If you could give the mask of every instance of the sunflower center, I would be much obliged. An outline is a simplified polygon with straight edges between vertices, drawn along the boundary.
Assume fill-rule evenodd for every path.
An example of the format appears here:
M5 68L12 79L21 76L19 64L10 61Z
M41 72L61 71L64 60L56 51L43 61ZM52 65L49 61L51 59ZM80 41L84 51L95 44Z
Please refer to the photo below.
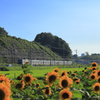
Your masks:
M58 72L58 70L55 70L53 71Z
M76 84L79 84L79 82L76 82Z
M30 77L26 77L25 80L26 82L30 82Z
M37 89L39 86L39 84L36 84Z
M69 98L69 94L67 93L63 93L62 96L64 99Z
M48 95L49 93L49 89L46 89L45 93Z
M100 72L98 72L98 76L100 76Z
M95 79L95 76L93 75L92 74L91 79Z
M99 91L99 86L95 86L94 90L97 91Z
M95 65L97 64L92 64L93 67L97 66Z
M55 81L56 80L56 76L55 75L51 75L49 78L49 81L50 83Z
M98 80L99 84L100 82L100 77Z
M22 84L20 83L16 85L16 88L22 88Z
M75 78L73 80L74 82L79 79Z
M92 70L96 70L95 66Z
M62 83L62 85L65 89L68 85L68 81L67 80L63 80Z
M64 76L65 74L66 73L62 73L61 76Z
M5 96L5 94L3 90L1 88L0 91L0 100L4 100Z
M4 80L0 80L1 84L3 81Z
M75 76L75 74L72 74L72 76Z

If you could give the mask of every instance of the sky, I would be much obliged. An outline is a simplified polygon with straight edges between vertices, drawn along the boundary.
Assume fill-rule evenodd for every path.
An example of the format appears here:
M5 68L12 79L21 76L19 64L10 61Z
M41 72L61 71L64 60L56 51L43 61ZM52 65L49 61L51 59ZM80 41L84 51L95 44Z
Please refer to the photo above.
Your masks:
M90 55L94 53L100 53L100 7L100 0L0 0L0 27L3 27L8 33L8 35L15 36L19 38L25 39L29 41L33 41L35 39L36 35L41 33L42 32L49 32L53 34L51 35L55 35L61 38L67 42L69 46L72 51L72 54L78 54L78 56L81 56L82 53L88 52Z

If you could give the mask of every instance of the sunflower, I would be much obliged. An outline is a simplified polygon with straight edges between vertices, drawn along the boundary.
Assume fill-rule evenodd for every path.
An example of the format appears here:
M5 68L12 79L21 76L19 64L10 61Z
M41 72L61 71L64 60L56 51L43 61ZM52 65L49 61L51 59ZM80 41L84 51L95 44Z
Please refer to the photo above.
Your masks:
M77 73L77 71L74 71L74 73Z
M0 83L0 100L10 100L5 98L10 98L11 94L10 88L9 88L5 85L2 83Z
M66 72L70 75L72 72L70 71Z
M51 89L48 84L47 86L46 84L44 91L43 89L43 93L47 98L47 96L52 94Z
M15 84L14 80L11 80L10 82L11 84Z
M95 73L93 73L89 75L89 79L94 80L97 78Z
M39 90L40 86L40 83L36 83L38 84L35 84L36 88L38 88Z
M85 73L86 71L87 70L83 70L81 71Z
M88 67L83 68L86 70L87 68Z
M80 78L74 77L72 79L74 82L78 80Z
M76 76L76 73L74 73L72 74L70 75L74 77Z
M24 76L24 80L25 84L31 84L31 83L33 80L33 76L29 74L27 74Z
M92 73L96 73L97 71L98 70L93 70Z
M46 80L49 86L50 85L51 86L58 78L59 76L57 72L49 72L46 76Z
M98 77L99 76L100 76L100 69L96 71Z
M21 89L24 89L25 85L25 84L23 80L22 80L14 86L16 87L15 88L23 90Z
M5 99L3 100L14 100L9 97L5 97ZM1 99L0 98L0 100L1 100Z
M79 79L75 81L76 84L80 84L80 79Z
M59 95L59 99L62 100L71 100L72 96L72 94L69 90L65 89L64 89L60 91Z
M17 80L22 80L24 76L24 73L20 74L17 78Z
M62 71L61 76L60 74L61 77L65 75L67 76L69 74L65 71Z
M33 81L36 81L37 79L38 78L34 78L33 76Z
M98 83L100 83L100 76L98 76L96 80L97 80Z
M59 72L61 70L58 68L53 69L54 72Z
M8 77L2 76L0 78L0 82L4 81L5 82L9 82L10 84L10 81Z
M6 76L1 76L0 79L0 83L4 82L2 83L4 84L10 88L10 82L9 78L5 77Z
M95 83L92 87L93 91L96 93L100 92L100 83Z
M24 78L24 73L20 74L17 78L18 80L22 80L23 76Z
M91 65L93 67L98 67L98 63L94 62L92 62Z
M98 67L90 67L89 69L93 71L98 69L96 68Z
M0 78L2 76L6 76L4 74L0 74Z
M61 88L66 88L71 87L69 86L73 83L72 79L67 76L64 76L60 78L59 85Z

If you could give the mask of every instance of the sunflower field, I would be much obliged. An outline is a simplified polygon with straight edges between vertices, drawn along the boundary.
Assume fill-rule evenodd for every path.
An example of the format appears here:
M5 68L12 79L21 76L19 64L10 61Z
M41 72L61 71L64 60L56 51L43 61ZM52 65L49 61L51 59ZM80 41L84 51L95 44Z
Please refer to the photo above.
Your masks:
M44 73L44 76L40 77L34 77L32 74L31 70L28 69L28 64L23 65L22 68L23 69L22 73L17 76L14 78L9 78L8 79L7 74L0 74L0 100L99 100L100 96L100 70L98 66L98 63L94 62L92 62L89 67L85 66L83 70L79 71L76 70L72 72L73 71L67 71L67 69L62 71L61 70L60 68L54 68L52 71Z

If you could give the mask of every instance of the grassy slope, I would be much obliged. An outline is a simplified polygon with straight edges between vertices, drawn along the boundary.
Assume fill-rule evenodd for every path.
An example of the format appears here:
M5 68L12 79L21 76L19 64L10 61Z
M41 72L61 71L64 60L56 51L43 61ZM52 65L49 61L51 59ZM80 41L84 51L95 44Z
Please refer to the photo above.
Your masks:
M45 58L48 59L50 58L50 54L51 55L51 59L53 59L54 54L56 58L57 59L61 59L61 57L57 55L57 54L53 52L48 48L41 45L35 42L31 42L24 39L17 38L15 37L8 36L6 37L0 37L0 45L1 51L0 55L7 57L9 55L12 54L14 54L12 55L18 58L22 58L20 59L25 58L27 58L31 56L33 60L33 58L35 59L40 59L38 58L42 59L43 59L43 58L41 58L44 54L44 57ZM7 61L7 59L6 57L6 61ZM28 54L31 53L30 55ZM9 58L8 59L9 61Z

